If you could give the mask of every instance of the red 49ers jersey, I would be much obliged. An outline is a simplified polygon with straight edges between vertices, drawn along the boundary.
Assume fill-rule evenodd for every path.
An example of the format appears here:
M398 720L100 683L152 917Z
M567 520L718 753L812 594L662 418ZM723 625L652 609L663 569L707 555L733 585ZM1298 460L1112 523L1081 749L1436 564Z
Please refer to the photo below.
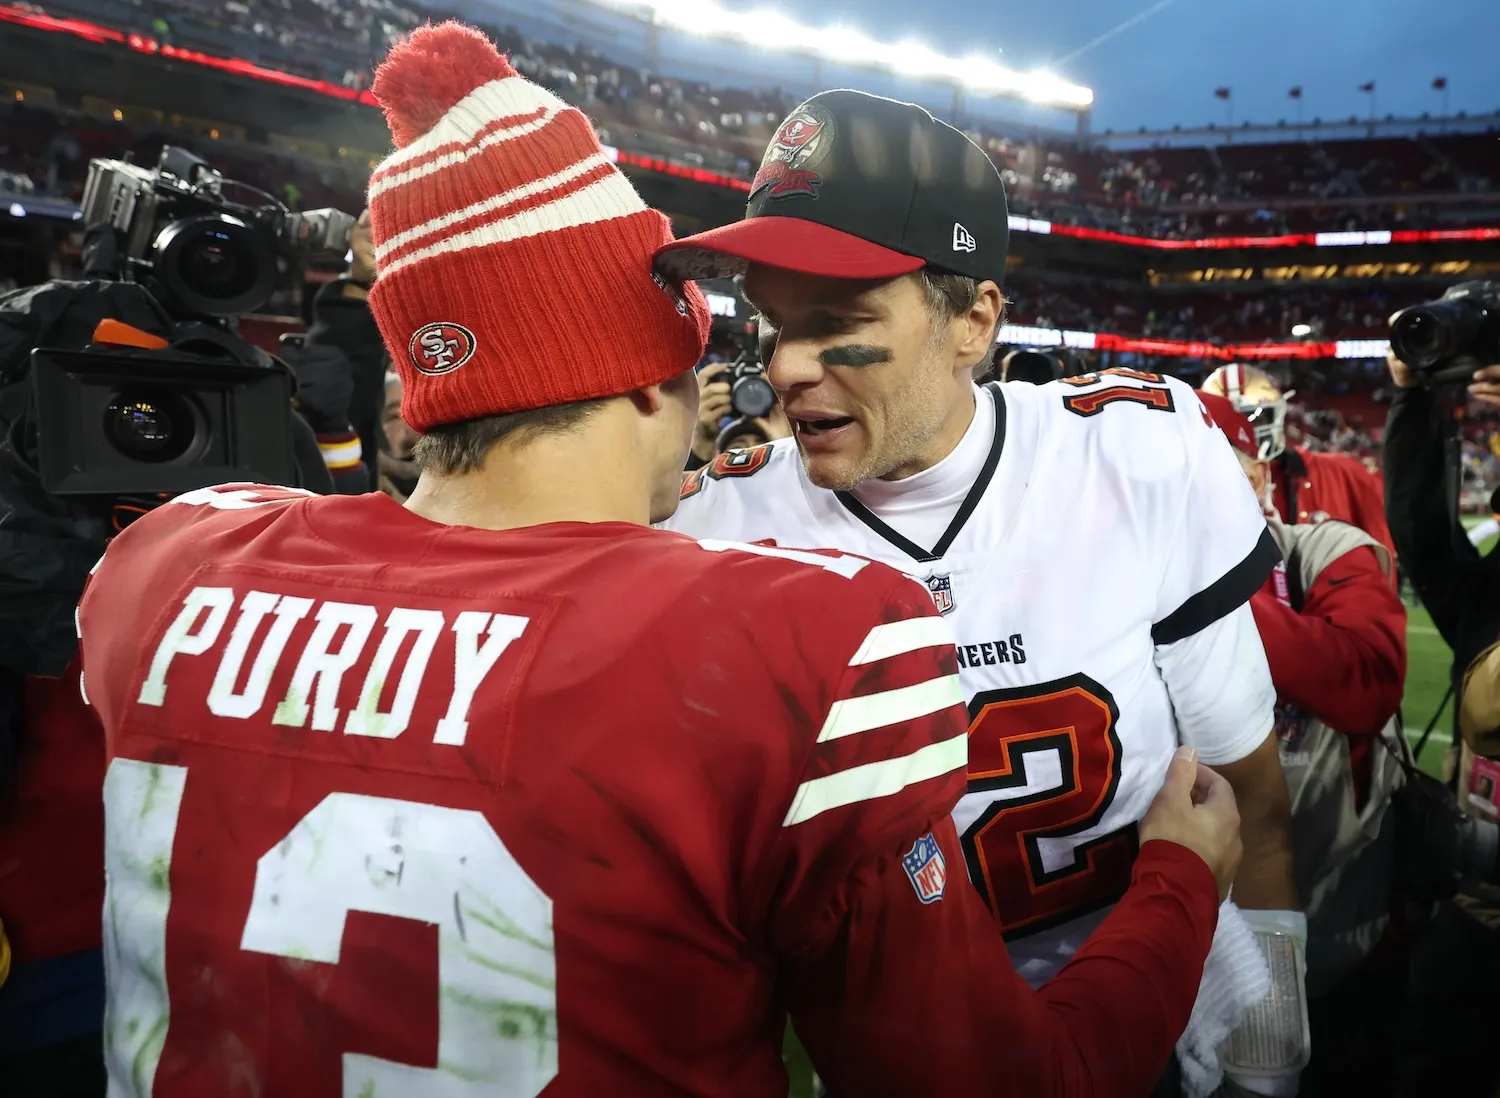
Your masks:
M960 795L966 747L954 656L924 591L892 571L850 556L736 548L622 524L560 524L502 533L432 524L381 496L313 498L289 489L229 486L192 492L140 519L114 542L92 578L80 610L84 688L107 733L106 1047L113 1092L183 1098L463 1095L784 1095L777 959L819 955L841 929L846 884L862 863L910 850L906 896L914 917L943 914L943 857L927 832Z
M1247 603L1280 556L1237 458L1188 385L1152 374L1109 370L1043 386L994 384L975 390L976 416L957 454L977 453L973 480L941 516L934 541L918 543L852 493L828 491L809 482L792 439L724 456L686 479L681 506L667 528L697 536L844 550L884 562L923 582L956 631L961 680L971 716L969 791L953 812L972 880L1002 925L1018 970L1036 985L1048 979L1074 954L1130 880L1136 829L1179 742L1193 742L1210 765L1238 761L1260 744L1271 730L1275 693Z

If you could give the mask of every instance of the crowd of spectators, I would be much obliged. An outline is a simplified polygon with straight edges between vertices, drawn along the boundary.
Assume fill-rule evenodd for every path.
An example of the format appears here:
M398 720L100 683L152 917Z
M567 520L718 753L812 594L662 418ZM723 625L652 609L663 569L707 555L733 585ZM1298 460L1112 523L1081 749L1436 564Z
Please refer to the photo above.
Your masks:
M969 124L970 134L987 148L1007 179L1016 212L1060 223L1161 238L1444 226L1496 215L1492 181L1500 177L1500 144L1492 133L1330 142L1295 140L1286 143L1119 152L1069 141L1040 144ZM777 88L733 88L675 79L602 56L591 48L536 40L510 27L485 27L520 72L585 109L595 120L604 141L748 180L766 143L798 98ZM448 16L440 7L390 0L172 0L45 0L48 13L89 19L201 52L245 58L264 65L353 87L367 86L373 67L395 39L428 19Z
M0 169L32 192L81 199L90 159L132 156L137 164L154 165L166 143L186 148L208 159L223 175L269 192L295 210L328 206L358 210L362 205L369 166L314 160L290 151L280 152L263 145L249 145L163 126L135 124L87 113L14 103L0 106Z
M1253 283L1253 291L1219 292L1201 289L1165 291L1146 287L1125 288L1092 281L1086 284L1018 273L1007 280L1006 292L1013 302L1010 313L1014 323L1082 331L1101 331L1154 338L1239 341L1309 339L1324 340L1382 338L1391 312L1435 296L1442 290L1430 286L1321 288L1285 283L1268 292L1265 283Z

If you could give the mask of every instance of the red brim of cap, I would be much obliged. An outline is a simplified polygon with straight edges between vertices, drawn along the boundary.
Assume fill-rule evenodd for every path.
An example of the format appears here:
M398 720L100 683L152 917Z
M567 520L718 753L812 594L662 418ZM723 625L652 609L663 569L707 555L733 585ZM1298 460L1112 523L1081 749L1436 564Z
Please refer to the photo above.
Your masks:
M886 248L839 230L801 218L760 215L663 245L653 256L656 270L681 281L740 275L752 263L818 276L846 279L884 279L911 273L926 265L920 258Z

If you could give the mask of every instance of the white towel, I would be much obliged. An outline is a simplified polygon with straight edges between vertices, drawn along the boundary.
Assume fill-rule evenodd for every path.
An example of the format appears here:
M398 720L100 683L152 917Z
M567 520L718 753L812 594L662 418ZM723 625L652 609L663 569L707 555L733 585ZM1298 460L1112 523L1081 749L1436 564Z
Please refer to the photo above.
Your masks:
M1183 1098L1207 1098L1224 1078L1218 1051L1252 1005L1270 993L1270 972L1252 931L1235 903L1227 899L1221 906L1214 938L1205 964L1199 991L1187 1028L1175 1047L1181 1069Z

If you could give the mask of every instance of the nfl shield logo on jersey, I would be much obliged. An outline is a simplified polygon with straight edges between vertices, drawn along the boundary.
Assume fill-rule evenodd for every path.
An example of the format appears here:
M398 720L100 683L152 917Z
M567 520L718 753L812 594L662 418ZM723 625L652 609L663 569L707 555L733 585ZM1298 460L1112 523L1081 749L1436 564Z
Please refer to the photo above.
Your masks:
M940 614L945 615L951 612L955 607L950 576L934 574L927 577L924 581L936 607Z
M921 902L926 905L941 900L944 894L947 875L945 860L934 836L930 832L917 840L911 850L902 857L902 864Z

